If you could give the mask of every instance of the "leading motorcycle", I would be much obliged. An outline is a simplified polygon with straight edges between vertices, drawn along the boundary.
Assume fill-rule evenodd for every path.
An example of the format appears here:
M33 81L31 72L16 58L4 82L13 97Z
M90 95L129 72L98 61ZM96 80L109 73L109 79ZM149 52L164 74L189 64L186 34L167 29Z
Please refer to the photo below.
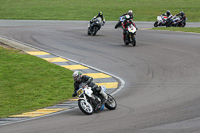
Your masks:
M173 16L166 25L166 27L172 27L170 26L175 27L185 27L187 19L186 17L182 18L181 18L177 16Z
M105 24L101 21L103 20L99 17L95 18L97 17L94 17L91 24L90 22L88 25L88 32L87 30L88 35L93 35L94 37L99 29L100 31L101 26L102 26Z
M84 113L88 115L90 115L94 113L95 112L97 112L104 109L104 105L107 109L112 110L116 109L117 105L117 104L114 98L109 94L108 95L107 93L108 97L104 104L103 102L103 98L102 96L98 94L94 94L91 88L92 87L87 87L89 86L84 83L82 83L79 85L79 89L77 90L77 94L79 98L78 103L79 109ZM101 89L105 92L106 91L106 87L102 85L101 87L100 85Z
M130 24L127 28L126 32L125 30L124 41L125 45L129 45L127 44L131 43L133 47L136 46L136 37L135 39L137 29L135 29L137 28L132 25L134 24Z

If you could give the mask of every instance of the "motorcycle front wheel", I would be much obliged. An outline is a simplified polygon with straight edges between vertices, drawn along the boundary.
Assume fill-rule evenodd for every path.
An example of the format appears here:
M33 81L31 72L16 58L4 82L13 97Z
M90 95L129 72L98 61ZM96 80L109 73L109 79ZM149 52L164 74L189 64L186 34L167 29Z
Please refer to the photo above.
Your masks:
M90 27L88 27L88 29L87 34L90 35L91 35L90 31Z
M158 27L158 22L157 20L154 24L154 27Z
M82 99L81 98L78 102L78 105L81 111L86 114L89 115L93 114L94 110L92 105L88 102L86 104L86 101Z
M107 109L112 110L116 109L117 105L117 104L114 98L109 94L107 94L108 96L108 98L105 104L105 106Z
M133 47L137 46L136 45L136 40L134 35L132 33L131 38L131 42Z
M95 36L98 30L98 27L96 26L94 26L92 35Z

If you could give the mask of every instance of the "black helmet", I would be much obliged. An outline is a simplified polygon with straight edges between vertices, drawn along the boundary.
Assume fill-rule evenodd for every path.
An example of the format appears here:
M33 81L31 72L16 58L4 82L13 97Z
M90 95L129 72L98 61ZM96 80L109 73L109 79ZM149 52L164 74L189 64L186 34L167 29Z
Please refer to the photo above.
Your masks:
M100 11L98 14L98 16L103 16L103 12Z
M168 15L170 15L171 13L168 9L166 13Z
M182 11L181 10L180 15L183 15L185 13Z

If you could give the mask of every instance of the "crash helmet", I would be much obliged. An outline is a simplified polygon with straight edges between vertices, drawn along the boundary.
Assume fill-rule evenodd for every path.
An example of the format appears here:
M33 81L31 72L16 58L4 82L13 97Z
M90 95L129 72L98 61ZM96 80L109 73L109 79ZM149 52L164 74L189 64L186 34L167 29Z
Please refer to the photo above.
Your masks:
M76 81L80 82L81 81L82 73L80 71L76 71L73 73L73 77L74 81Z
M170 15L171 13L168 9L166 13L168 15Z
M100 11L98 14L98 16L103 16L103 12Z
M133 11L131 10L129 10L127 14L131 16L129 17L133 16Z
M130 19L130 15L125 15L125 19L129 24L131 17Z
M180 15L184 15L184 12L182 11L181 10Z
M132 14L133 12L134 11L130 10L127 12Z
M130 20L130 15L125 15L125 19L128 20Z

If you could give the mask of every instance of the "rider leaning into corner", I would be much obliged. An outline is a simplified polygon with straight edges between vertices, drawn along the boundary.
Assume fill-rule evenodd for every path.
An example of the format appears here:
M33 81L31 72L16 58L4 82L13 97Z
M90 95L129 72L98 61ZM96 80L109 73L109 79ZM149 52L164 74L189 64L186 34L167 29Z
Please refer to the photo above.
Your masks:
M102 27L105 23L105 19L103 15L103 12L100 11L96 17L95 15L92 19L91 21L90 19L90 26L92 24L93 20L99 17L100 17L103 22Z
M122 23L123 33L123 40L125 36L128 29L127 28L128 26L132 24L135 28L136 26L137 31L138 29L135 24L132 20L130 16L128 14L127 16L126 14L125 19Z
M168 20L169 19L173 17L171 16L173 16L169 10L167 10L166 13L162 14L161 16L166 16ZM162 17L163 21L164 21L166 20Z
M182 10L181 12L175 15L176 16L180 16L180 19L183 20L187 17L186 16L184 12Z
M121 15L122 16L126 17L124 16L129 15L131 17L129 18L133 20L134 14L133 16L133 12L134 11L130 10L128 12ZM116 29L121 26L121 23L123 22L119 21L118 22L115 26L115 30Z
M93 92L102 96L103 98L103 103L105 103L108 97L108 95L103 91L101 87L98 87L93 81L92 83L93 79L93 78L86 75L81 75L83 74L79 71L75 71L73 74L74 84L74 93L72 95L74 98L77 94L76 92L79 88L79 86L82 82L86 84L87 85L89 86L87 87L91 87Z

